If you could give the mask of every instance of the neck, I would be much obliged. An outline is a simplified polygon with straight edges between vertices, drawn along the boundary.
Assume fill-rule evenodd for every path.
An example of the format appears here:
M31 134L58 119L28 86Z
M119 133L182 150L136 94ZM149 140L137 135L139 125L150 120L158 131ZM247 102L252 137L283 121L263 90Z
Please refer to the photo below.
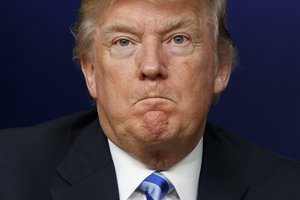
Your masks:
M139 146L140 148L133 149L131 152L126 149L122 149L124 150L132 155L138 160L142 162L147 168L158 171L162 171L167 170L174 166L191 153L198 144L204 134L198 134L197 138L193 138L188 141L175 141L170 143L160 144L144 144Z

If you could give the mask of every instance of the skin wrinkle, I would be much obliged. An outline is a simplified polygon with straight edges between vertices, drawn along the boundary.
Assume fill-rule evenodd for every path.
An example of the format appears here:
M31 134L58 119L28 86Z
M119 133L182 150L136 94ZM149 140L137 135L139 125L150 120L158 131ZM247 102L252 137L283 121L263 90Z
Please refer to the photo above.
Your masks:
M100 30L103 34L103 41L104 39L103 45L109 48L113 45L113 41L111 41L111 38L113 38L115 34L121 34L119 33L129 34L131 40L132 40L136 43L140 43L142 39L144 34L142 30L143 29L136 28L139 26L135 25L136 23L134 19L130 25L128 21L120 20L120 22L118 22L112 25L105 26ZM186 16L187 17L182 17L185 19L179 18L181 19L174 19L174 21L167 22L166 28L162 29L155 32L162 36L167 34L167 38L162 38L162 42L168 41L171 36L173 35L170 34L176 30L184 29L188 30L195 35L189 36L194 39L193 44L193 48L199 47L203 39L203 31L201 27L203 25L195 24L195 23L190 17ZM122 59L122 57L119 58Z
M93 56L93 40L95 32L94 30L97 26L98 18L101 22L103 10L111 8L118 0L84 0L80 9L80 16L78 21L74 27L72 31L76 39L76 45L73 52L73 59L82 61ZM218 48L215 48L216 58L219 56L219 61L224 64L227 64L228 62L233 65L236 63L237 53L233 46L230 37L223 32L228 32L226 23L227 19L226 11L227 7L227 0L204 0L202 6L208 6L208 9L204 10L204 11L208 18L207 24L210 28L212 38L218 42ZM183 1L179 0L166 0L162 1L158 0L149 0L153 5L158 6L162 3L190 2L187 0ZM197 7L192 8L197 12Z
M151 132L151 134L156 135L162 135L166 131L168 124L168 117L163 112L154 110L154 111L147 112L143 117L143 126Z
M136 23L134 22L129 25L125 25L129 22L127 21L123 21L122 23L122 19L120 22L116 23L113 25L109 25L103 28L101 32L103 33L103 37L105 42L106 47L111 45L109 41L110 41L113 36L112 35L116 33L128 33L137 36L141 38L144 34L143 31L139 31L139 28L136 27L138 26L132 25ZM185 17L187 18L183 20L181 19L177 19L178 21L174 20L174 23L173 21L168 23L166 28L163 29L165 30L161 30L155 31L160 35L166 35L171 32L175 30L184 29L189 29L189 26L190 27L194 29L192 32L197 34L193 37L195 38L202 38L203 33L202 29L198 24L194 24L193 20L189 19L189 17ZM161 41L163 41L168 39L164 39Z
M168 169L185 157L198 143L203 134L207 115L212 102L213 95L222 91L225 87L230 74L230 68L219 68L214 61L214 48L216 44L210 38L208 27L200 25L206 23L205 15L201 12L204 8L196 8L191 5L199 5L197 0L191 0L188 5L184 3L175 3L170 6L166 2L154 7L148 1L136 0L131 0L127 2L119 1L103 14L95 36L94 47L95 55L93 59L82 61L82 67L90 93L97 103L100 124L108 138L119 147L132 155L142 162L149 168L159 170ZM175 43L170 39L176 35L186 35L191 38L183 45ZM123 37L131 41L131 36L135 40L124 47L112 41ZM114 33L107 36L111 29ZM105 29L108 25L114 28ZM131 30L124 31L124 27ZM194 10L200 11L194 14ZM123 27L119 27L121 21ZM140 43L134 43L136 39ZM108 38L109 42L103 41Z

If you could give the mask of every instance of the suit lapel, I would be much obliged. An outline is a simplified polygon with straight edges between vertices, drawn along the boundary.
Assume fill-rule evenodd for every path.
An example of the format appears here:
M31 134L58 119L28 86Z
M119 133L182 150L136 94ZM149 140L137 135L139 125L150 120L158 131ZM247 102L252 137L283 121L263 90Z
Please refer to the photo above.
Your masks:
M75 143L64 160L57 168L58 173L69 185L69 186L51 191L53 200L64 200L68 199L77 200L87 199L92 200L107 199L114 200L119 198L118 189L115 171L108 144L107 139L100 127L97 120L81 130Z
M63 180L68 185L56 187L51 192L53 200L67 200L65 199L80 200L84 199L95 200L104 199L115 200L119 199L118 189L115 171L108 144L107 139L100 127L97 118L94 122L79 131L78 136L70 151L61 164L56 168L59 175L59 179ZM246 152L237 152L229 146L225 144L224 139L221 133L207 129L204 138L203 156L201 172L199 183L198 200L242 200L248 189L248 185L238 172L241 170Z
M239 168L245 163L241 163L244 159L243 160L244 153L234 151L234 149L225 145L224 139L221 133L217 134L212 132L208 129L204 135L203 158L199 184L198 196L198 200L241 200L247 192L249 186L248 185L239 173Z

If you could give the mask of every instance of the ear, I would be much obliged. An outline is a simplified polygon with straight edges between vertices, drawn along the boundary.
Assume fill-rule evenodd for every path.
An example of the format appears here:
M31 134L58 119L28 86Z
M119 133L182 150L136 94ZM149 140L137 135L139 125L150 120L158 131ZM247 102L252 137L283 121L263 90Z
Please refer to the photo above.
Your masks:
M91 96L95 99L97 99L96 81L96 75L95 66L93 64L90 60L91 59L83 59L85 60L81 60L81 68L84 75L87 87Z
M216 70L216 75L214 87L214 94L220 94L227 86L230 78L232 66L231 63L229 63L227 64L219 65Z

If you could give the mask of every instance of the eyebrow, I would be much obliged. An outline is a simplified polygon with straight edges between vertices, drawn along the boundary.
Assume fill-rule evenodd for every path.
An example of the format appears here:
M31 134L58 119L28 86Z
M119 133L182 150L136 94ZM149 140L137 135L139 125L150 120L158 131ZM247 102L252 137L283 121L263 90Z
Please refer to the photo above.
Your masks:
M110 25L104 27L102 32L103 32L104 36L105 35L113 33L121 32L126 33L138 34L142 34L140 30L139 32L138 29L135 25L131 25L120 22Z
M194 20L190 18L186 17L188 18L182 19L183 18L173 19L166 23L166 26L163 27L159 30L157 30L158 33L162 35L166 34L175 30L183 28L186 28L193 27L191 28L200 34L201 30L201 25ZM138 26L134 25L134 23L129 24L128 22L121 22L123 21L108 25L103 27L102 32L103 36L109 35L112 33L130 33L136 35L142 35L144 31L139 30Z
M184 19L180 18L181 19L176 19L171 21L167 23L166 27L165 27L161 30L157 31L161 34L165 34L173 31L179 29L183 28L187 28L191 27L197 31L199 31L201 30L201 26L199 24L195 23L195 20L188 18Z

